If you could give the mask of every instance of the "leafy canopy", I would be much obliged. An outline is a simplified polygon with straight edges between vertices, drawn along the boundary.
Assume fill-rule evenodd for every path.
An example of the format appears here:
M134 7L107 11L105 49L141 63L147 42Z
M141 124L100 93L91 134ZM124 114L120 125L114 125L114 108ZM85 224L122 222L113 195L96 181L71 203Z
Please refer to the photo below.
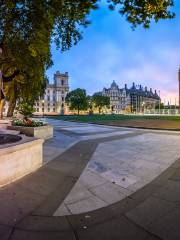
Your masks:
M82 110L87 110L88 106L88 100L86 95L86 91L83 89L78 88L74 90L69 92L66 97L66 99L65 99L67 104L69 105L71 111L72 110L77 110L79 115L79 111Z
M13 75L14 84L19 96L26 101L30 101L37 98L43 91L46 85L45 71L52 65L52 60L50 46L53 41L56 45L62 52L69 49L72 45L77 44L82 37L82 27L86 27L90 22L88 18L89 13L93 10L98 9L98 4L100 7L101 1L99 0L14 0L0 0L0 46L4 52L0 56L0 69L6 77ZM150 25L151 20L159 21L161 19L170 19L175 17L170 8L173 4L173 0L107 0L110 10L117 10L122 15L135 27L142 24L147 29ZM12 74L16 72L15 76Z
M99 109L99 113L100 113L102 108L105 107L109 108L110 104L110 98L106 96L103 96L98 94L94 94L92 98L93 104L94 102L95 107Z

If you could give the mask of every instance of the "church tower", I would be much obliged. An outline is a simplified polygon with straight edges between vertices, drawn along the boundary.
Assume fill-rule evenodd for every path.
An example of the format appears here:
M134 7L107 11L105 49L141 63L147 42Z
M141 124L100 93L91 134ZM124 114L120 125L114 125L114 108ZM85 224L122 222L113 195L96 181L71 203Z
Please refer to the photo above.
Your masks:
M178 76L179 90L179 109L180 107L180 66L178 72Z

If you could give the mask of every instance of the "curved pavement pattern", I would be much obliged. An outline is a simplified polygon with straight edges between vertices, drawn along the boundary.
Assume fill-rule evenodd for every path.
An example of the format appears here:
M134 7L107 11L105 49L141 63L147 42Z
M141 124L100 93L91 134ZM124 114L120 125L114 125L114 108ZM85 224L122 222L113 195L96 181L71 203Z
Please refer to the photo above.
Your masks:
M60 239L65 240L74 239L78 240L85 239L111 240L142 239L146 240L157 239L180 239L180 231L179 227L180 217L180 139L179 132L154 131L130 129L79 123L48 120L55 126L55 137L44 144L44 166L37 171L5 187L0 189L0 240L13 240Z

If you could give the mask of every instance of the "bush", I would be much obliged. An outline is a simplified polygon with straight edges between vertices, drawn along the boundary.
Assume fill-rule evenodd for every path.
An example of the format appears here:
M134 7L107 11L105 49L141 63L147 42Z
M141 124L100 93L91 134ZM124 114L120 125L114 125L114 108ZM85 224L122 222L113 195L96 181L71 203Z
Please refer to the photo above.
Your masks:
M22 102L22 104L21 102L17 108L18 112L23 115L25 119L26 119L32 115L35 110L34 110L33 106L25 102Z
M13 119L12 125L17 126L32 127L39 127L44 125L44 123L42 122L32 120L28 119L27 120L23 119L25 120L16 119L14 121Z

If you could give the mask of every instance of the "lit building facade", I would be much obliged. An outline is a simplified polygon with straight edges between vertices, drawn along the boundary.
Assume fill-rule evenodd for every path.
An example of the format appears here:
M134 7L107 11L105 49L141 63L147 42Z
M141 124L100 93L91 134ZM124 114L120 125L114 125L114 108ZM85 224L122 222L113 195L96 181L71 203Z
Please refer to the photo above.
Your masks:
M123 113L124 111L135 112L142 112L149 111L153 109L159 104L161 100L156 91L156 89L154 93L150 87L149 91L146 86L144 89L141 85L137 86L133 83L131 88L128 88L126 83L124 87L125 88L119 88L119 87L114 80L109 88L104 88L103 91L98 93L104 96L108 96L110 99L110 106L111 112L116 113Z
M45 91L44 97L35 103L35 114L42 114L66 114L68 110L65 101L66 96L69 91L69 79L68 72L62 73L61 74L58 70L54 75L54 80L53 84L48 84Z

